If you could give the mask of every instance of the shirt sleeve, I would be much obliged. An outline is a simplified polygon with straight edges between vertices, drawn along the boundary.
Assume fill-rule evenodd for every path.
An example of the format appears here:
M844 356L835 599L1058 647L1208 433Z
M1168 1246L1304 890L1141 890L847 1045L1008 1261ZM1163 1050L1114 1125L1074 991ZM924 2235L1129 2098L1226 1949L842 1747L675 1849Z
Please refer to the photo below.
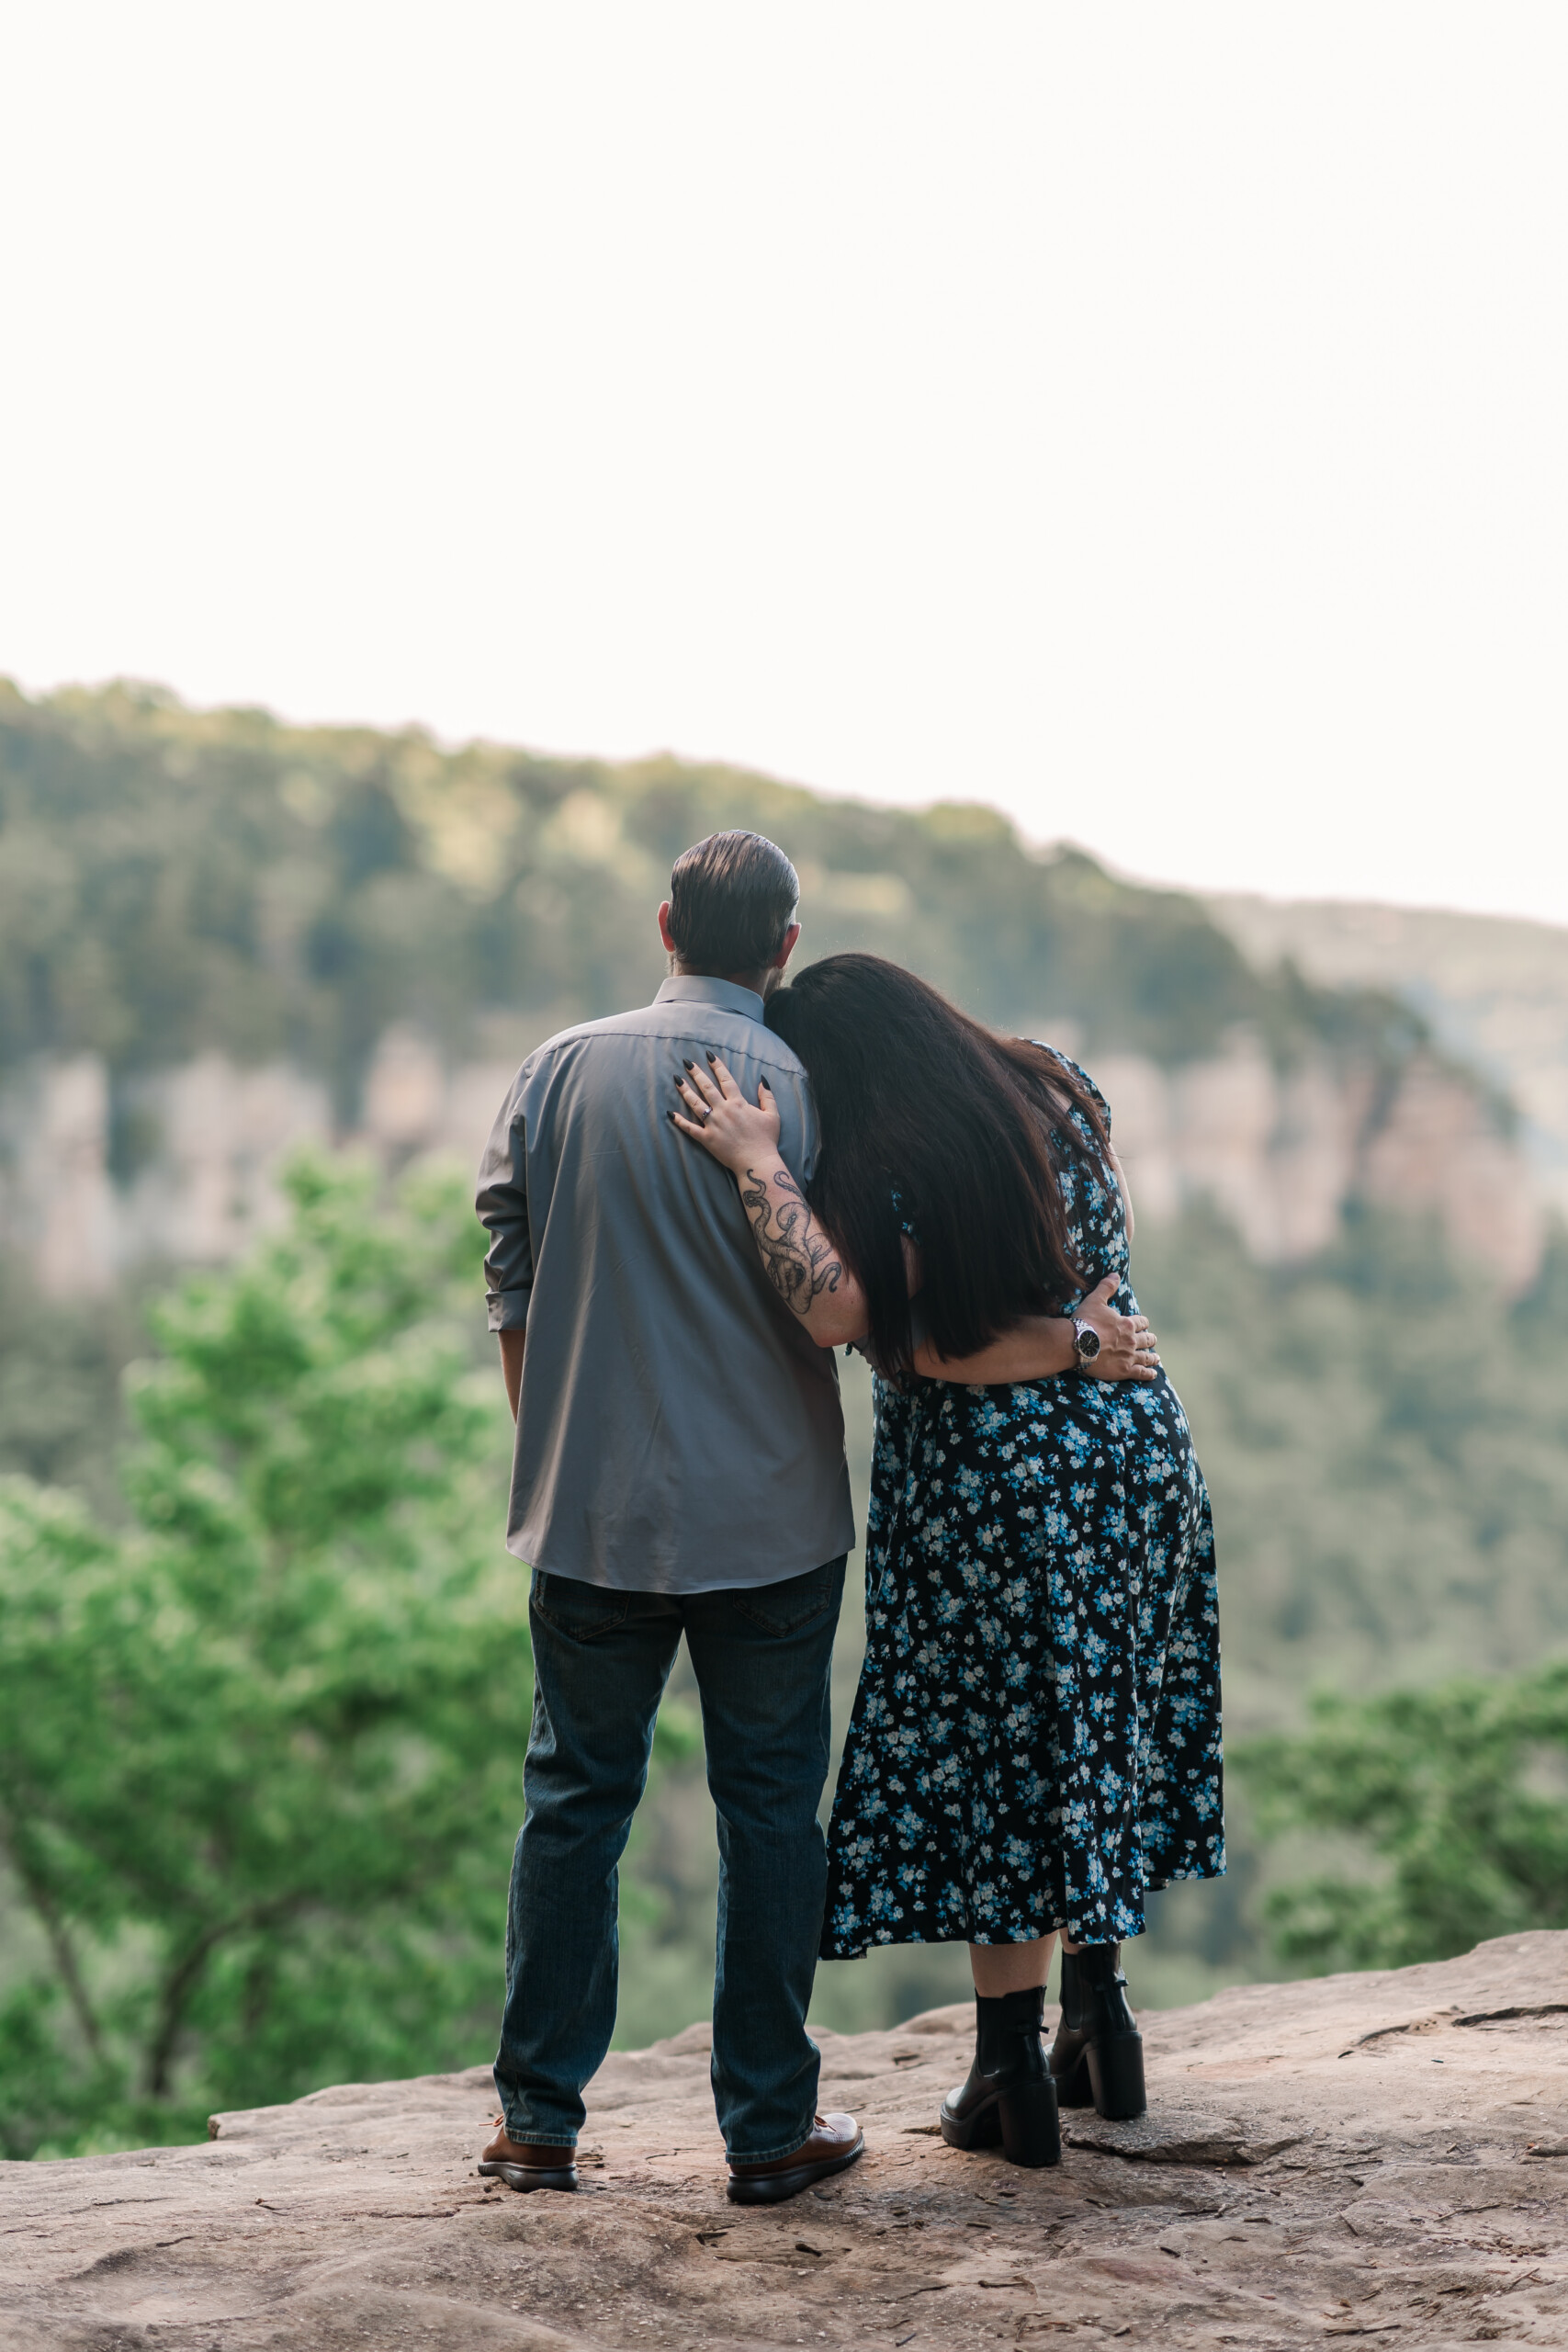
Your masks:
M1094 1080L1083 1068L1060 1049L1043 1040L1032 1040L1052 1055L1081 1082L1100 1112L1107 1136L1111 1135L1111 1114L1109 1105Z
M489 1329L493 1331L525 1329L534 1279L534 1256L528 1214L526 1178L526 1122L522 1104L521 1076L502 1105L481 1159L476 1199L477 1213L491 1239L485 1261Z

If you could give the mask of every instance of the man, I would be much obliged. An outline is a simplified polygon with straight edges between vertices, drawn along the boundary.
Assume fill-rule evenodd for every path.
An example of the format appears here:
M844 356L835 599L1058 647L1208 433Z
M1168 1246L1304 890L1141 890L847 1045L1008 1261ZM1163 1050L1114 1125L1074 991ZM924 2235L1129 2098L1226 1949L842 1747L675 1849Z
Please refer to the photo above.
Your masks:
M816 2115L818 2052L805 2030L824 1901L824 1848L817 1814L829 1760L830 1657L852 1527L835 1363L773 1292L728 1171L682 1145L668 1122L682 1069L716 1052L752 1097L765 1078L779 1106L785 1164L805 1183L818 1149L815 1114L801 1064L765 1027L762 1010L798 939L796 872L780 849L757 834L728 831L683 853L657 920L672 967L652 1006L562 1032L525 1061L496 1123L481 1167L477 1207L490 1233L489 1306L516 1426L507 1546L530 1565L536 1696L508 1915L506 2004L494 2076L504 2113L479 2168L518 2189L573 2187L583 2086L606 2054L616 2015L616 1868L645 1779L658 1705L683 1632L698 1683L721 1855L711 2076L735 2202L775 2202L854 2160L864 2143L852 2117Z

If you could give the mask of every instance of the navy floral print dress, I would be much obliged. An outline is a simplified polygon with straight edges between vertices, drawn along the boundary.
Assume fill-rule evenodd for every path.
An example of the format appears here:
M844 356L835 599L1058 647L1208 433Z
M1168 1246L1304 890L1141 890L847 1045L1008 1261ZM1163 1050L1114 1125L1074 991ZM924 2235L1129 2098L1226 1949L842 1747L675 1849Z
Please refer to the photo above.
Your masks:
M990 1945L1027 1940L1064 1926L1076 1941L1115 1942L1143 1931L1145 1892L1224 1871L1218 1619L1210 1503L1179 1399L1162 1371L1154 1384L1097 1382L1076 1372L1025 1385L986 1387L874 1380L876 1426L866 1545L866 1651L829 1827L824 1957L853 1958L874 1944L961 1940ZM1117 1272L1116 1310L1136 1314L1121 1191L1081 1112L1072 1109L1073 1136L1053 1136L1076 1260L1096 1282Z

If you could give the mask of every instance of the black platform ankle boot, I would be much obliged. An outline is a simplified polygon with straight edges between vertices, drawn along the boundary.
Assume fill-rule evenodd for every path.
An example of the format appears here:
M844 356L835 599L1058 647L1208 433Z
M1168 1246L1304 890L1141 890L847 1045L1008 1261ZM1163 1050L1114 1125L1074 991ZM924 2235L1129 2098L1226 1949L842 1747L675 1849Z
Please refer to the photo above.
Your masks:
M1049 2060L1060 2103L1076 2109L1092 2105L1102 2118L1124 2120L1144 2114L1146 2107L1141 2036L1126 1999L1126 1980L1119 1966L1120 1944L1081 1945L1076 1952L1063 1951L1061 1983L1062 2016Z
M1042 2043L1043 1986L991 1997L976 1996L976 2052L967 2081L943 2102L940 2116L941 2135L950 2145L965 2150L1001 2143L1009 2162L1034 2168L1058 2165L1061 2154L1055 2087Z

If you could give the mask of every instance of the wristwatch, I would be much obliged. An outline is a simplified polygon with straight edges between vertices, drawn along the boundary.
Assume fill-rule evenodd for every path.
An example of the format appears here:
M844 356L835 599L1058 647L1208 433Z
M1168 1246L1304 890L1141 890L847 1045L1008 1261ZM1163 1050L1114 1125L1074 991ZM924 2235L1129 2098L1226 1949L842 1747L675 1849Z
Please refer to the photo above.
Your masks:
M1078 1369L1086 1369L1095 1362L1101 1351L1101 1342L1099 1333L1088 1320L1075 1316L1073 1319L1074 1342Z

